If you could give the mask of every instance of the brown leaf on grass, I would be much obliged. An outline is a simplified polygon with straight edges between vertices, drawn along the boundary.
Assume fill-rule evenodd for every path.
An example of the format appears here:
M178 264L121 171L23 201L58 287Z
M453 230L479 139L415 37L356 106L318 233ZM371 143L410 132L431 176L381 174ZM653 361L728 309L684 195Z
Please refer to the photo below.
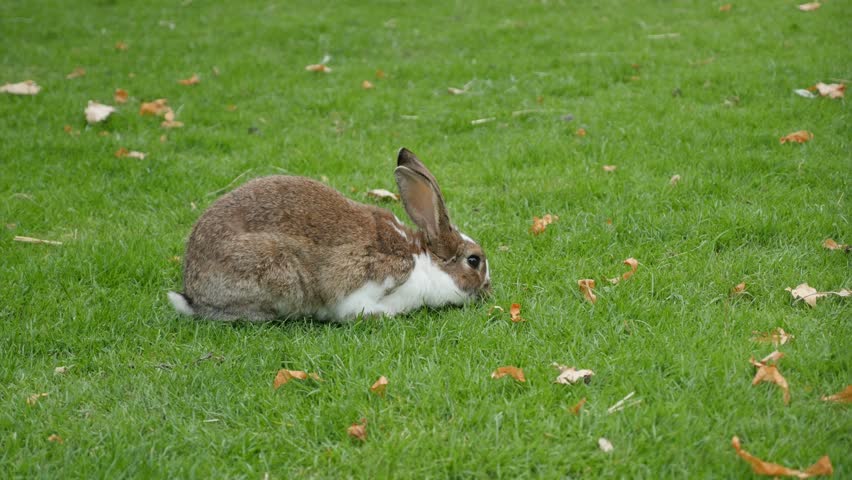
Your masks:
M845 389L838 393L831 395L827 396L823 396L820 398L824 401L828 401L842 403L852 403L852 385L847 385Z
M353 438L361 441L365 442L367 438L367 422L366 418L362 418L359 423L352 424L347 430L348 435Z
M123 41L120 41L115 44L115 49L121 51L125 51L129 49L128 44Z
M141 152L135 151L130 151L126 148L122 147L114 153L116 158L121 158L125 157L138 159L140 160L144 160L146 154Z
M36 404L40 398L43 398L48 396L50 394L46 393L40 393L31 395L26 399L26 403L31 406Z
M720 6L719 9L720 12L727 12L731 10L732 8L732 4L728 3L730 4L725 4Z
M383 70L379 69L377 69L375 73L376 80L377 79L382 79L386 78L386 74Z
M522 322L526 322L526 319L522 318L520 314L521 309L521 305L518 303L514 303L510 306L510 310L509 310L512 322L517 323Z
M570 408L570 412L574 415L579 415L580 412L587 400L584 396L579 402L572 407Z
M197 74L193 74L191 77L184 79L179 80L178 83L185 86L189 86L199 84L201 80L200 78Z
M163 114L164 120L161 124L161 128L179 128L184 126L183 122L177 121L175 119L175 114L170 108Z
M587 131L583 128L579 128L575 133L577 137L584 137L587 135Z
M498 367L495 371L491 373L491 378L495 379L499 379L507 375L513 378L519 382L525 382L524 374L522 369L514 366L505 366L501 367Z
M165 114L170 108L167 103L167 99L162 98L149 102L143 102L140 106L139 114L143 116L147 115L160 116Z
M781 465L770 463L762 460L754 456L742 449L739 438L735 435L731 441L733 447L738 455L751 465L753 472L758 475L775 476L792 476L800 479L804 479L816 476L829 476L833 474L833 468L828 456L823 456L814 464L806 470L802 471L788 468Z
M81 67L76 67L72 72L67 75L66 74L66 79L72 79L84 76L86 74L86 70Z
M119 88L115 90L114 95L114 101L119 104L123 104L127 102L129 97L129 95L127 91Z
M577 282L580 289L586 300L594 304L597 302L597 298L593 291L595 287L595 280L591 279L581 279L577 281Z
M616 284L623 280L627 280L633 276L636 272L638 268L638 261L633 257L623 260L623 264L628 265L632 269L624 273L621 277L617 277L608 279L609 283Z
M6 93L16 95L37 95L41 89L33 80L28 80L17 83L8 83L0 86L0 93Z
M85 110L86 121L90 124L98 123L107 119L110 115L116 111L114 107L107 105L98 103L90 100Z
M814 86L821 96L827 96L832 99L843 98L845 93L846 85L844 84L827 84L820 82Z
M379 378L370 388L371 391L381 396L384 396L386 388L388 384L388 379L384 376L380 376Z
M793 289L788 287L785 290L790 292L795 300L804 300L810 307L815 307L818 299L827 296L827 293L819 292L814 288L810 286L806 283L802 283Z
M64 132L68 134L73 136L77 136L80 134L79 130L75 130L71 125L65 125L63 128Z
M784 144L788 142L795 143L804 143L814 138L814 133L804 130L800 130L789 134L785 136L780 138L780 143Z
M283 385L294 379L303 380L310 378L319 382L320 378L317 373L311 373L309 374L303 371L299 371L283 369L279 369L273 382L274 389L278 389Z
M552 366L560 371L560 373L554 381L554 383L561 384L574 384L581 380L586 384L590 383L591 378L594 374L593 370L584 369L578 370L574 367L568 367L557 363L553 363Z
M746 284L745 282L741 282L735 286L731 289L731 294L732 296L736 296L740 295L744 293L746 289Z
M753 386L763 382L769 382L774 383L782 389L783 395L783 400L786 406L790 401L790 397L789 386L786 380L780 373L775 365L765 363L770 361L774 362L783 357L782 353L776 351L766 357L760 362L756 362L754 358L750 358L749 362L758 369L752 381Z
M560 218L556 215L546 214L542 218L533 216L533 223L529 230L535 235L538 235L545 231L548 225L557 221Z
M320 64L315 64L307 65L305 68L306 71L315 72L327 73L331 73L333 69L322 63Z
M384 189L375 189L367 191L367 196L379 200L399 201L400 199L399 195Z
M791 340L795 338L794 336L789 334L779 327L767 333L753 332L752 341L763 343L772 343L777 346L786 344Z
M821 7L821 3L819 2L808 2L810 3L800 4L797 8L801 11L813 11Z
M847 253L852 251L852 246L845 244L839 244L834 240L828 237L823 243L823 247L830 250L842 250Z
M612 165L605 165L601 168L606 172L612 172L616 171L617 167L618 166Z
M366 90L368 89L372 89L374 88L374 84L371 82L367 80L363 80L361 84L361 88Z
M46 439L50 442L54 443L63 444L64 442L63 438L57 434L52 434Z
M670 179L669 183L674 186L675 185L681 181L681 176L678 174L674 174Z

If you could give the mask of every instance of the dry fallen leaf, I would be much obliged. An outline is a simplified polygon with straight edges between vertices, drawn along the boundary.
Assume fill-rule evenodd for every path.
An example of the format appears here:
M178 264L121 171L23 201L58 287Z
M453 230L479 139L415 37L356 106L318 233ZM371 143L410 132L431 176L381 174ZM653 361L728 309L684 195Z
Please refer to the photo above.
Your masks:
M90 124L98 123L107 119L110 115L116 111L114 107L98 103L90 100L85 110L86 121Z
M86 70L81 67L76 67L72 72L67 75L66 74L66 79L72 79L84 76L86 74Z
M184 79L179 80L178 83L185 86L195 85L200 83L200 78L197 74L193 74L191 77Z
M11 84L5 84L0 87L0 93L7 93L15 95L36 95L42 89L34 81L30 80L25 80L27 81Z
M801 11L813 11L821 7L821 6L820 2L809 2L811 3L807 3L798 5L798 9Z
M578 370L574 367L568 367L557 363L553 363L552 366L560 371L560 373L554 381L554 383L561 384L573 384L582 379L586 384L590 383L591 378L594 374L593 370L584 369Z
M784 144L788 142L797 143L804 143L814 138L814 133L804 130L800 130L789 134L785 136L780 138L780 143Z
M817 97L815 94L810 91L806 89L796 89L795 88L794 93L802 97L812 99Z
M852 403L852 385L847 385L847 387L842 391L836 394L820 397L824 401L829 401L841 403Z
M18 242L36 244L59 245L63 245L63 243L58 241L40 239L31 237L23 236L15 236L12 240Z
M148 102L143 102L140 106L139 115L147 115L160 116L171 110L167 103L167 99L163 98Z
M617 166L613 165L605 165L601 168L606 172L614 172L617 168Z
M681 176L679 174L675 174L670 178L670 182L669 180L670 185L676 185L681 180Z
M779 327L770 332L766 333L753 332L752 342L771 343L775 345L783 345L795 338L794 336L789 334Z
M815 307L818 299L826 296L827 293L818 292L817 290L806 283L802 283L793 289L789 288L784 289L790 292L795 300L804 300L810 307Z
M382 69L377 69L375 73L375 77L378 79L382 79L386 78L387 75L386 74Z
M367 422L366 418L362 418L360 423L356 423L351 425L347 430L348 435L353 438L359 440L363 442L367 440Z
M273 383L274 389L277 389L283 385L294 379L303 380L310 378L319 381L320 379L318 373L311 373L309 374L303 371L298 371L292 370L282 369L278 371Z
M27 398L26 403L31 406L36 404L40 398L48 397L48 393L38 393L40 394L35 394L31 395Z
M758 369L752 382L753 386L763 382L769 382L774 383L782 389L783 395L783 400L786 405L790 403L790 397L789 386L786 380L780 373L775 365L770 365L764 362L772 361L776 361L784 355L777 351L764 358L761 362L757 362L752 358L748 361Z
M373 83L367 80L363 80L361 84L361 88L364 89L373 89L374 87Z
M126 157L133 158L141 160L144 160L146 154L141 152L135 151L130 151L122 146L118 151L115 152L115 158L121 158Z
M177 121L175 119L175 114L169 107L165 112L163 116L165 120L161 123L161 127L166 128L179 128L184 126L183 122Z
M611 442L607 439L601 436L598 440L598 444L600 449L604 452L607 453L612 452L614 448Z
M467 93L467 89L461 89L453 87L448 87L448 93L454 95L461 95Z
M780 359L784 357L784 353L776 350L764 357L759 363L764 364L768 362L777 363Z
M570 410L573 415L579 415L580 411L586 402L587 401L585 397L583 397L578 403L573 406Z
M523 322L527 321L521 317L520 313L521 309L521 305L518 303L514 303L510 306L510 310L511 321L515 323Z
M580 289L586 299L587 300L592 303L596 303L597 298L593 291L595 287L595 280L591 279L581 279L577 281L577 282Z
M114 101L119 104L123 104L127 102L129 95L127 91L123 89L116 89L114 93Z
M115 44L115 49L120 51L124 51L128 50L129 47L128 47L127 43L123 42L124 41L120 41Z
M746 284L745 282L741 282L732 288L731 293L732 296L736 296L741 294L745 292L746 288Z
M636 272L638 268L638 261L634 258L631 257L623 261L623 264L627 265L632 269L625 273L620 277L616 277L607 280L612 284L616 284L623 280L627 280L633 276Z
M823 247L830 250L842 250L846 252L852 251L852 246L845 244L839 244L834 240L828 237L823 243Z
M828 456L823 456L813 465L803 472L798 470L791 469L777 464L766 462L758 458L743 450L738 437L734 436L731 441L733 447L738 455L751 465L753 472L758 475L775 476L793 476L800 479L804 479L816 476L830 476L834 471Z
M384 396L386 388L388 384L388 380L385 376L381 376L370 388L371 391L381 396Z
M322 63L318 64L314 64L308 65L305 68L305 70L313 72L331 73L332 69L326 65Z
M50 442L61 444L65 443L64 442L63 438L57 434L52 434L46 439Z
M728 3L730 4L725 4L720 6L719 9L720 12L727 12L731 10L732 6L732 4Z
M63 366L55 367L54 371L54 375L55 374L59 375L67 373L68 371L73 365L71 366Z
M821 96L827 96L833 99L839 98L843 98L846 86L845 84L827 84L820 82L814 86L817 90Z
M559 218L557 215L546 214L541 218L533 216L533 224L530 229L530 230L534 235L538 235L545 231L545 230L549 224L556 222Z
M399 195L384 189L375 189L367 191L367 196L380 200L384 200L399 201L400 198Z
M499 379L507 375L511 377L520 382L525 382L525 378L522 369L512 366L505 366L497 368L491 375L491 378L495 379Z
M587 135L587 131L583 128L578 128L580 129L576 130L575 134L580 137L584 137Z

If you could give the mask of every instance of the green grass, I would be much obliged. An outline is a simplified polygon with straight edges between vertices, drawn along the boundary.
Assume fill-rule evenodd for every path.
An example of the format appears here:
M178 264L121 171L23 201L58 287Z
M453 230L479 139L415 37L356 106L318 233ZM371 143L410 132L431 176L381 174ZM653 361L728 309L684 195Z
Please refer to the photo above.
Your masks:
M821 249L823 238L850 243L850 118L847 100L803 99L792 93L820 81L852 78L848 41L852 5L828 0L817 12L798 12L795 1L738 2L725 14L712 2L519 1L397 2L51 2L6 1L0 8L0 83L34 79L45 88L35 97L0 96L0 222L0 265L0 476L7 478L276 478L737 478L751 475L729 444L739 434L746 450L767 460L803 468L828 453L840 479L852 475L852 416L848 407L819 400L852 382L850 301L828 298L813 309L792 301L784 289L806 281L822 291L852 287L849 255ZM234 325L191 320L175 315L164 294L181 286L180 264L174 263L195 220L218 194L253 177L282 172L320 178L356 200L369 188L394 188L393 155L401 145L414 150L440 180L453 220L488 251L496 291L491 303L339 325L300 322ZM767 355L773 347L750 342L751 333L779 327L796 335L778 366L791 385L792 403L785 407L774 385L751 386L750 357ZM132 98L107 123L87 128L82 113L88 99L111 103L114 88L128 89ZM164 132L156 119L137 115L139 102L166 96L186 128ZM590 385L556 386L551 361L595 370ZM274 392L271 381L281 367L319 372L325 382L291 383ZM488 318L489 306L521 302L526 324ZM634 278L612 288L601 279L624 271L621 260L633 256L642 263ZM525 369L526 384L488 378L494 367L512 364ZM556 213L561 219L539 237L527 233L533 215ZM599 302L585 303L575 283L578 278L597 278ZM366 416L370 438L362 445L347 438L346 427ZM815 133L813 142L780 146L778 137L801 128ZM633 390L642 403L611 415L606 409ZM64 241L61 247L12 242L15 234ZM303 71L326 54L332 55L328 76ZM385 399L367 390L381 374L391 379ZM144 161L113 157L119 146L149 153ZM749 294L731 301L728 290L744 280ZM589 399L579 418L565 411L583 397ZM176 84L197 71L203 82L191 88ZM445 89L470 83L470 93L451 97ZM610 455L597 449L602 435L616 446ZM88 72L81 79L64 79L78 65ZM28 407L26 397L43 391L50 395ZM497 120L474 127L470 121L488 116ZM59 365L74 365L64 376L53 373ZM359 88L365 78L376 83L373 91ZM46 440L54 432L65 439L62 445ZM207 351L221 357L197 362Z

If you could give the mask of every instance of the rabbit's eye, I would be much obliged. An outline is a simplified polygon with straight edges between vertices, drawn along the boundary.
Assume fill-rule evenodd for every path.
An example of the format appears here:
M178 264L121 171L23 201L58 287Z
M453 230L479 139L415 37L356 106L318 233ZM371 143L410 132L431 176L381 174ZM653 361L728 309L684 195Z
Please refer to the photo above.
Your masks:
M478 269L481 260L479 256L475 255L472 255L466 258L467 262L472 268L477 269Z

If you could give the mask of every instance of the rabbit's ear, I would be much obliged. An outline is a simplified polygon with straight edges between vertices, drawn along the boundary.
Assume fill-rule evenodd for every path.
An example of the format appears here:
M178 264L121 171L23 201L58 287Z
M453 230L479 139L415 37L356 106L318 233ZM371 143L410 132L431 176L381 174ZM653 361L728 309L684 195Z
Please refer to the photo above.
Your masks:
M443 259L447 260L453 257L463 242L460 236L454 229L449 219L440 189L434 177L409 149L402 148L398 155L398 166L393 173L400 190L402 201L406 211L411 219L425 234L430 249Z

